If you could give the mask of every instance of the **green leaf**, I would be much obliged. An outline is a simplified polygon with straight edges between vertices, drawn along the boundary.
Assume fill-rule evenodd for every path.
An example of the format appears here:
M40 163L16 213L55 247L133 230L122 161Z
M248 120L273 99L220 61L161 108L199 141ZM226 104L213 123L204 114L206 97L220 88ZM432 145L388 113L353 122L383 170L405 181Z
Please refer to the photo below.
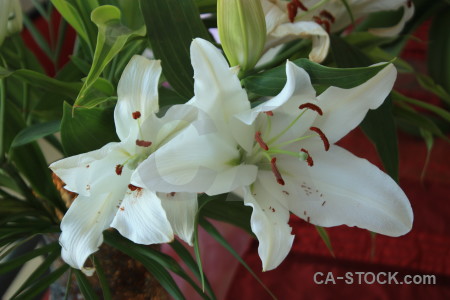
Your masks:
M51 0L52 3L58 11L63 17L75 30L80 37L89 45L92 50L93 48L93 44L89 38L85 25L82 20L83 20L76 8L66 0Z
M76 269L71 269L74 273L79 287L80 287L80 291L81 291L86 300L95 300L99 299L92 286L86 277L81 271Z
M347 0L341 0L342 4L344 5L347 12L351 20L352 25L354 25L355 24L355 20L351 9L350 5L349 5Z
M254 272L231 246L225 239L210 222L209 223L206 219L202 218L201 220L200 218L200 224L209 234L235 257L248 271L266 291L272 298L273 299L277 299L276 297L269 289Z
M70 156L95 150L100 148L109 142L118 141L113 120L113 108L94 108L90 109L84 108L78 108L73 112L72 107L66 103L64 105L64 113L61 125L61 138L64 149L67 155Z
M396 117L399 121L403 121L415 127L415 133L419 133L417 129L421 130L425 130L430 132L440 137L445 138L445 136L442 132L440 128L429 118L422 113L417 112L406 104L402 104L404 105L394 107L394 113Z
M35 124L28 127L21 131L15 138L12 143L11 147L15 147L24 145L35 141L46 136L56 133L60 130L60 121L51 121L53 122L41 123Z
M436 95L444 101L449 104L450 104L450 95L443 87L438 84L436 84L432 78L423 74L416 74L416 77L420 85L425 89Z
M425 142L427 150L427 154L420 178L422 183L424 180L431 156L431 152L433 148L434 144L434 140L433 135L432 133L426 130L421 129L420 131L421 135Z
M41 73L31 70L21 69L14 71L10 71L0 66L0 79L10 77L12 77L27 83L36 88L46 91L54 93L67 97L71 99L75 99L77 94L81 87L81 83L65 82L61 81L47 76Z
M0 169L0 186L3 187L10 189L16 192L19 192L19 189L16 183L15 182L4 170Z
M199 271L199 268L196 262L190 253L179 241L175 239L174 241L169 244L186 265L197 278L197 279L201 280L202 276ZM207 278L203 275L204 280L205 284L205 287L212 299L216 299L216 297L209 282Z
M110 245L131 257L141 262L144 266L160 283L172 297L177 300L181 300L185 299L182 293L171 276L159 262L154 260L154 258L149 256L149 248L144 246L135 244L127 240L116 233L104 231L105 242Z
M92 258L94 265L95 270L99 280L103 295L103 300L108 300L112 299L112 296L108 281L105 274L103 269L99 261L93 254Z
M164 75L175 91L187 100L193 96L193 70L190 61L190 45L193 39L198 37L209 40L210 36L200 18L198 10L193 0L184 0L182 1L176 0L154 1L140 0L141 7L144 17L151 46L156 58L161 59L162 68Z
M89 108L93 107L98 103L87 97L88 91L92 87L108 64L121 50L129 38L133 36L143 36L145 33L145 26L138 30L133 31L121 23L121 12L117 7L109 5L105 5L99 7L92 11L91 20L97 25L98 29L97 43L95 49L94 57L92 66L86 79L75 102L75 106L80 107L85 107Z
M12 296L13 298L20 294L21 293L33 284L36 284L37 280L38 282L42 276L49 270L56 259L60 257L60 248L58 248L50 252L50 253L45 259L33 272L17 290L16 293Z
M251 229L250 224L250 219L252 211L251 207L245 206L242 199L236 195L230 193L219 196L215 196L216 199L214 201L210 201L202 208L201 212L201 216L229 223L239 227L243 229L251 235L254 235ZM200 203L203 203L204 197L199 198Z
M10 300L27 300L32 299L38 295L43 291L45 291L48 287L49 286L64 274L69 268L70 267L66 263L48 275L35 282L35 283L22 293L16 297Z
M331 241L327 232L325 228L316 225L315 227L323 241L330 252L330 253L334 258L335 256L332 246Z
M313 84L317 85L334 86L342 88L352 88L365 82L376 74L387 65L385 64L370 67L356 68L351 68L343 69L326 67L303 58L293 61L296 65L304 69L309 75ZM286 82L286 75L285 66L280 66L268 71L247 77L241 81L248 91L263 96L276 96L282 89Z
M405 102L425 109L436 114L444 119L448 122L450 122L450 113L447 111L439 107L432 104L430 104L421 100L411 98L403 95L393 90L392 95L393 100L398 101Z
M374 144L385 168L387 173L395 180L398 180L398 146L397 141L396 128L392 112L392 101L389 95L382 105L378 109L369 111L360 126L364 132ZM331 47L333 51L334 60L339 67L357 67L366 66L372 64L369 58L363 53L339 37L331 35Z
M0 274L4 274L20 267L27 262L32 259L55 250L55 249L59 249L59 247L58 243L54 242L45 246L32 250L25 254L10 260L0 263Z
M436 14L433 19L429 32L429 43L427 56L428 68L429 73L436 83L440 85L445 89L447 93L450 93L450 36L447 31L450 27L450 5L446 5L448 6Z

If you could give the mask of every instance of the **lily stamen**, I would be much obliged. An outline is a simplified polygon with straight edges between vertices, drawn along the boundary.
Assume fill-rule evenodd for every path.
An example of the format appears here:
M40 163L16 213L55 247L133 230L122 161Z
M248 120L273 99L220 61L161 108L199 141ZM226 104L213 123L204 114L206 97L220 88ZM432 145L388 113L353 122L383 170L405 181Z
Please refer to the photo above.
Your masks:
M330 12L326 10L322 10L319 15L323 18L325 18L331 21L331 23L334 23L335 22L335 18Z
M322 117L323 113L320 107L312 103L305 103L301 105L300 104L299 109L310 109L315 111L320 115L321 115Z
M133 119L137 120L138 119L141 117L141 113L138 111L136 111L132 113L132 115Z
M330 144L327 137L325 135L319 128L315 127L310 127L310 130L316 132L318 134L322 141L323 141L325 150L328 151L330 147Z
M152 144L152 142L150 141L141 140L137 139L136 141L136 145L142 147L150 147Z
M255 134L255 139L261 148L266 151L270 149L269 148L268 145L264 142L261 136L261 132L259 131L258 130Z
M274 174L277 181L280 185L285 185L285 183L276 165L276 157L273 157L271 160L271 167L272 171Z
M116 164L115 170L116 174L120 176L122 173L124 165L118 164L117 166Z
M300 151L306 154L307 155L306 160L306 161L308 164L308 166L312 167L314 164L313 160L311 156L307 150L303 148Z

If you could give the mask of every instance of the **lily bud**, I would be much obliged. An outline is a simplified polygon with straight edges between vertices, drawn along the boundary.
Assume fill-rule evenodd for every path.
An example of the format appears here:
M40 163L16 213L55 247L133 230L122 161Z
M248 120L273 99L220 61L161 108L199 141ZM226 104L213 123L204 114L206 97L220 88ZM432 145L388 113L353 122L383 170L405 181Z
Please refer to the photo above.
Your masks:
M20 4L18 0L0 0L0 46L6 37L11 35L22 30L22 10Z
M231 66L239 65L242 70L247 70L252 68L257 62L262 54L266 39L266 27L264 14L260 0L218 0L217 5L217 17L219 34L223 49L228 59Z

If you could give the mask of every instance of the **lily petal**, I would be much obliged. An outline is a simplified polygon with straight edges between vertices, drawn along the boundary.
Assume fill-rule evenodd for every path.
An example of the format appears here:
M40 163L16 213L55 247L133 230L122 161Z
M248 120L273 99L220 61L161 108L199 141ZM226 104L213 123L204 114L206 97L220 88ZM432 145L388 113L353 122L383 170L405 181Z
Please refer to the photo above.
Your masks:
M391 27L383 28L374 28L367 30L371 33L378 36L387 37L391 37L399 35L400 33L403 29L407 21L408 21L413 17L415 9L414 4L413 6L412 2L409 4L404 4L404 11L401 20L395 25Z
M105 190L111 190L111 187L123 189L126 186L131 175L131 171L127 168L123 168L121 175L117 175L115 167L125 161L128 157L122 152L116 150L121 147L120 143L109 143L100 149L77 155L66 158L55 162L50 165L51 170L66 184L65 189L82 195L89 196L94 190L106 185Z
M250 109L250 104L245 91L241 86L238 78L233 70L229 68L227 61L218 49L208 41L196 37L191 44L191 59L194 70L194 77L195 81L194 86L195 97L189 103L199 108L208 114L216 123L219 128L226 125L230 120L232 115Z
M258 252L262 261L263 271L271 270L277 267L285 258L291 249L294 237L291 233L291 228L288 224L289 216L289 211L272 198L264 185L257 181L252 186L244 189L244 204L253 208L251 219L251 228L257 237L259 242Z
M164 243L169 242L173 240L173 232L160 199L155 193L145 189L138 188L133 191L128 190L118 209L117 213L110 226L115 228L120 232L122 236L126 237L135 243L149 245L147 244Z
M376 109L382 104L392 88L396 78L397 72L395 68L391 63L366 82L354 88L348 89L344 89L336 87L331 87L317 97L324 116L317 118L314 125L322 130L326 135L331 143L336 142L361 123L369 109Z
M61 228L62 232L59 240L62 247L62 258L70 265L75 268L83 270L86 274L91 275L93 270L83 267L87 257L98 250L103 241L103 237L102 232L108 228L116 213L120 199L116 193L108 193L91 197L87 197L79 195L75 200L63 218L61 224Z
M328 53L330 45L329 34L318 24L311 21L300 21L293 23L288 22L278 25L269 35L266 42L265 51L278 45L300 38L310 38L312 41L312 49L309 55L309 60L320 63L325 59Z
M191 246L193 245L193 238L195 218L197 211L198 204L197 199L197 193L158 193L163 207L167 215L169 221L175 234Z
M175 138L156 151L138 167L132 178L132 183L140 186L144 186L152 190L168 193L173 192L207 192L213 194L221 192L228 192L238 183L256 179L256 166L234 166L233 162L239 159L240 154L234 143L230 143L219 134L213 133L203 134L192 124ZM253 178L248 178L250 173Z
M136 131L139 129L137 121L133 118L133 113L139 112L141 120L145 120L149 116L158 111L158 83L161 72L160 60L148 60L142 56L134 55L124 70L119 82L117 90L118 97L118 101L115 108L114 115L117 134L121 141L125 140L128 136L131 129Z
M282 172L286 185L276 189L274 181L269 175L261 174L257 177L266 186L273 186L268 190L272 198L284 199L280 203L287 203L288 209L298 216L314 224L326 227L342 225L354 226L389 236L397 236L404 235L412 229L413 214L410 204L406 196L399 186L386 174L366 160L357 157L346 150L334 145L326 153L322 148L321 142L305 145L313 155L314 167L308 167L306 163L293 159L280 160L278 166Z

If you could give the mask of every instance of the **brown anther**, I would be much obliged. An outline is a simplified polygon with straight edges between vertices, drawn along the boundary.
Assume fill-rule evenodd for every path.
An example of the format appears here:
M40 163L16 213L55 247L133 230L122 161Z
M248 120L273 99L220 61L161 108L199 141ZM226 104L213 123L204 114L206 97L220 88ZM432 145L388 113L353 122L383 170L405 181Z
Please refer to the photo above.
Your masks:
M265 111L264 113L269 116L273 116L273 114L274 116L273 111Z
M136 145L142 147L150 147L152 143L153 142L142 140L137 139L136 141Z
M325 135L319 128L315 127L310 127L310 131L311 130L317 133L322 140L323 141L325 150L328 151L330 147L330 144L327 137Z
M412 4L412 2L413 1L409 0L407 2L407 7L410 8L411 8Z
M131 191L135 191L138 190L138 191L142 190L142 188L135 186L131 184L129 184L128 187Z
M307 161L308 166L312 167L314 164L313 160L311 156L307 150L303 148L300 151L306 154L307 154L306 163Z
M308 9L302 2L298 0L294 0L294 1L298 8L299 8L304 11L308 11Z
M270 149L269 148L268 145L264 142L261 136L261 132L259 131L258 130L255 134L255 139L258 144L259 144L262 149L266 151Z
M297 14L297 7L293 2L289 2L287 5L287 7L288 17L291 23L293 23Z
M136 111L132 113L133 120L134 118L135 120L140 118L141 117L141 113L138 111Z
M322 10L319 15L323 18L325 18L332 22L333 23L335 22L335 18L330 12L326 10Z
M283 185L285 185L285 183L276 165L276 157L273 157L271 160L271 167L272 171L274 174L278 184Z
M323 23L322 19L321 18L317 16L313 16L313 21L320 25L324 24Z
M118 164L117 166L116 164L115 171L117 175L121 175L122 174L123 166L123 165Z
M329 33L331 32L331 26L329 21L327 20L322 20L322 25L324 25L325 29L326 32Z
M310 109L316 111L319 115L323 115L323 113L320 107L312 103L305 103L301 105L300 104L299 109Z

